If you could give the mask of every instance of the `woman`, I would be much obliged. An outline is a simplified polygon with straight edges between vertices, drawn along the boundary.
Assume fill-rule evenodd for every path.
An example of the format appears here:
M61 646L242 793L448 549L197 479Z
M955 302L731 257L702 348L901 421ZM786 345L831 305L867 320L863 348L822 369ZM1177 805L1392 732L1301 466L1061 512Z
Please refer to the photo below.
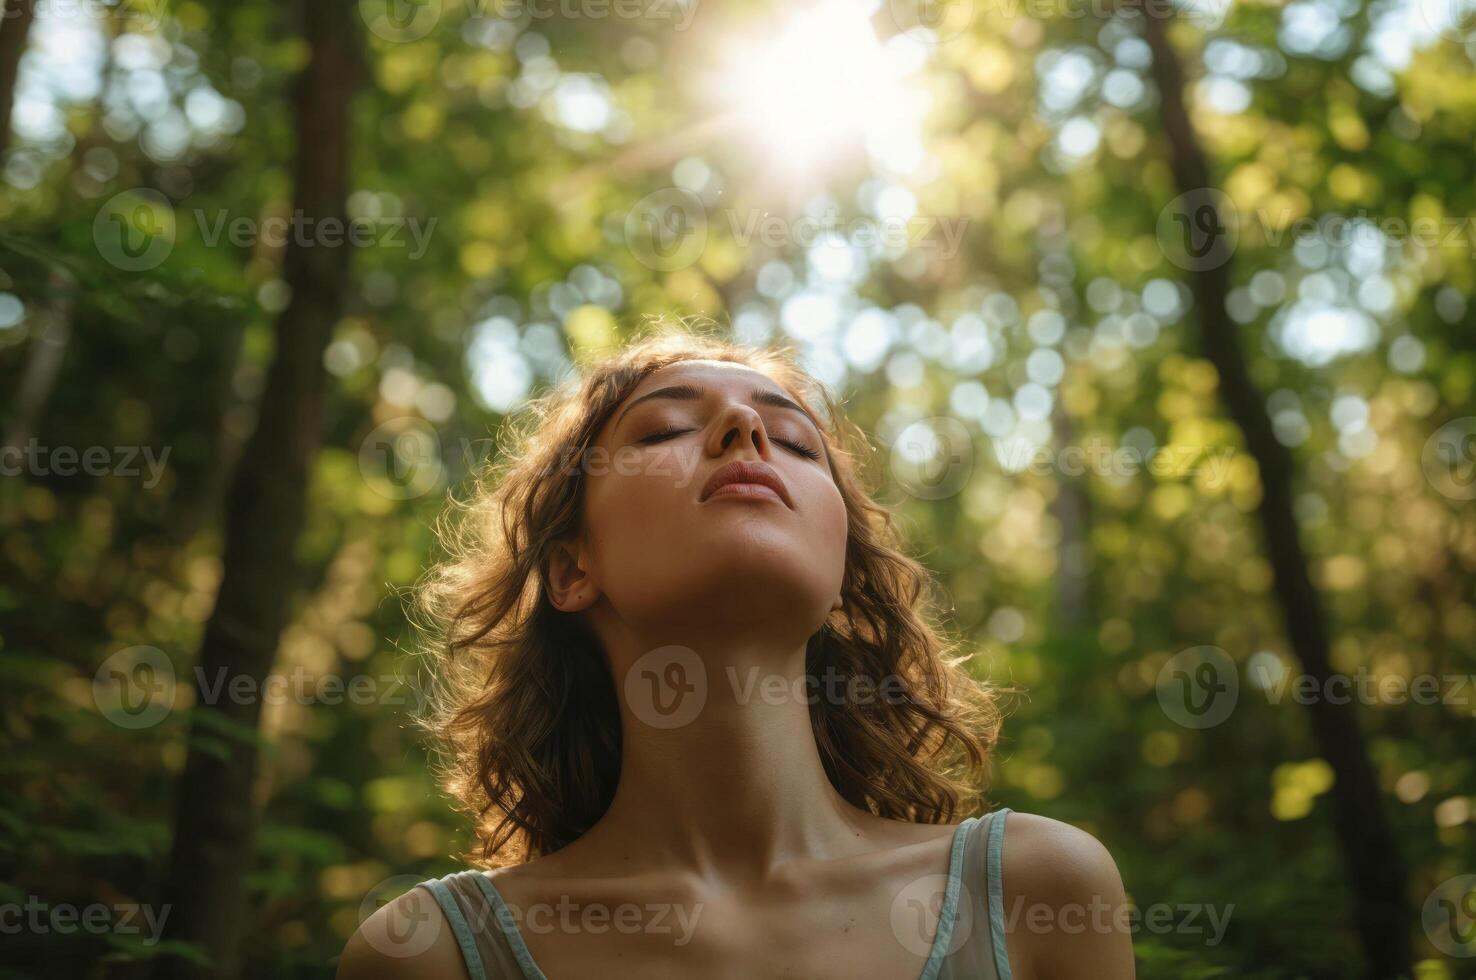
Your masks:
M447 747L446 787L476 818L485 866L421 884L366 919L341 956L339 978L805 977L942 978L1133 977L1123 886L1111 857L1089 834L1050 819L1005 811L964 819L999 726L993 698L952 659L922 614L927 573L898 550L890 516L858 487L856 468L865 437L785 354L672 333L638 343L590 370L579 385L538 402L505 464L452 527L451 558L428 577L421 598L442 633L434 730Z

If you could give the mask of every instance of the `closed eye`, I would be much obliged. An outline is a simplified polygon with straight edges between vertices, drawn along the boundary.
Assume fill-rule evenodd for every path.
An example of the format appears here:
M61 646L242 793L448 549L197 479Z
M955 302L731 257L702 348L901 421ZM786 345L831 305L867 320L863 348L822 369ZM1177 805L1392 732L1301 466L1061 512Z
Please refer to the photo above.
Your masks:
M640 444L653 444L665 441L676 436L692 430L688 429L672 428L666 428L647 435L637 440Z
M649 434L637 440L641 444L651 445L666 441L677 436L694 430L678 428L666 428ZM771 437L771 441L781 445L795 453L813 460L821 459L821 453L817 450L800 443L789 440Z
M784 446L801 455L814 460L818 460L821 456L820 452L814 449L799 443L787 440L775 438L770 440Z

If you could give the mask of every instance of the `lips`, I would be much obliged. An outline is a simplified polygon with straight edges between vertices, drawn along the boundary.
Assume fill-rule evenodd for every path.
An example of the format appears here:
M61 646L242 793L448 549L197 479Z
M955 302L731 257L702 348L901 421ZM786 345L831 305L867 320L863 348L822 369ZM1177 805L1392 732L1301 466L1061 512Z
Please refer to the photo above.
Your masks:
M793 504L786 486L772 467L760 461L736 460L721 467L712 474L702 489L699 500L705 501L720 489L732 486L742 488L768 487L780 498L785 505L793 509ZM734 490L727 493L735 494L742 491Z

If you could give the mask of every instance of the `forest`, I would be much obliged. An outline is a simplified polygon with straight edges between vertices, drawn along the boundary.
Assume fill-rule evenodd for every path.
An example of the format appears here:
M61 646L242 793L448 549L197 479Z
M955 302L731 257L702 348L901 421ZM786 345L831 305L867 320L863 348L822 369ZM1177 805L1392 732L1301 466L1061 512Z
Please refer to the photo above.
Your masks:
M504 428L530 399L639 335L682 329L791 348L869 436L868 488L897 514L976 676L1002 689L1006 715L984 799L1081 826L1109 847L1132 901L1139 977L1476 977L1476 152L1476 3L1471 0L396 0L0 0L0 933L0 977L327 977L360 921L417 882L465 867L472 826L439 785L418 716L428 683L409 595L439 552L436 517L498 459Z

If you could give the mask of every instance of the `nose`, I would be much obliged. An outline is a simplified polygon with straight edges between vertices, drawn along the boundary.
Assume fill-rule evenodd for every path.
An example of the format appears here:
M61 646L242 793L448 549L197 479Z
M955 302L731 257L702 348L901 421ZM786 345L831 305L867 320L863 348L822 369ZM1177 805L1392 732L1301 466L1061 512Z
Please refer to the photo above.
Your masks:
M720 456L736 444L750 445L756 449L760 459L768 460L772 451L762 419L757 411L745 404L735 403L724 407L715 418L706 448L710 456Z

